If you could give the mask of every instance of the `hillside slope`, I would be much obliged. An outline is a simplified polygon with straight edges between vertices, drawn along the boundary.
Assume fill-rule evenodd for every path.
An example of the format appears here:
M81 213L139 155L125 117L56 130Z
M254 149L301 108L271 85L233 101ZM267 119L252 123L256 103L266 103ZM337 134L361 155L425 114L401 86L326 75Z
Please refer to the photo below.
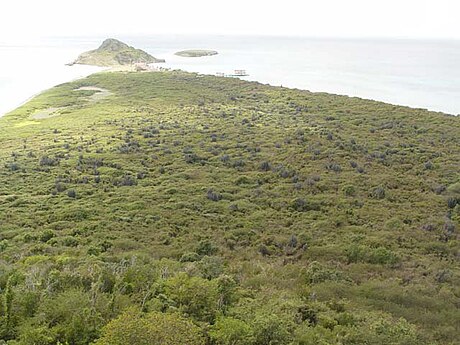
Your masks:
M460 281L458 229L460 225L460 118L355 98L273 87L229 78L218 78L178 72L154 73L102 73L52 88L0 120L0 318L0 338L15 344L87 344L99 338L98 344L118 344L128 333L142 345L150 342L141 337L174 328L172 342L227 344L456 344L459 332ZM147 332L146 328L163 323L167 326ZM156 322L141 323L149 316Z
M131 65L137 63L154 63L165 62L165 61L154 57L142 50L134 48L116 39L109 38L109 39L104 40L99 48L83 53L73 62L69 65L78 64L91 65L105 67L109 67L123 65Z

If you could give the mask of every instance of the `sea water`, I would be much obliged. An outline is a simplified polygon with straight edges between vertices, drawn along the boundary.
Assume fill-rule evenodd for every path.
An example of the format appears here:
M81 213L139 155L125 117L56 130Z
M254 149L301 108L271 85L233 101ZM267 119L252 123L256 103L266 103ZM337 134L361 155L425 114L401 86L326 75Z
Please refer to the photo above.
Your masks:
M229 75L236 69L245 69L249 75L243 79L274 85L353 96L453 114L460 114L460 41L384 39L328 39L296 37L234 36L151 35L131 37L115 37L129 44L147 51L155 57L167 59L164 67L208 74L224 73ZM7 112L38 92L57 84L90 74L100 69L92 66L65 66L83 51L97 48L104 37L48 38L32 43L0 44L0 114ZM215 56L196 58L179 57L173 53L186 49L207 49L216 50L220 53Z
M36 94L55 85L86 76L102 69L94 66L84 66L78 65L70 67L65 64L73 61L80 52L91 48L95 42L82 41L74 39L45 39L39 41L2 44L0 41L0 116L12 110Z

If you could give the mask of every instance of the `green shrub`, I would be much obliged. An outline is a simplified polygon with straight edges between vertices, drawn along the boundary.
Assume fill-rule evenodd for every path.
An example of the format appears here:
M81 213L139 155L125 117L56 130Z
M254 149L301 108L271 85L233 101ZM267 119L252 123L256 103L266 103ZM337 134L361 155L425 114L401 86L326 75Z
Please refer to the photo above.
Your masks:
M39 240L42 242L48 242L48 241L56 236L53 230L47 229L48 230L44 230L40 235Z
M251 328L248 324L243 321L230 317L220 317L216 322L211 328L209 333L210 337L216 345L249 345L253 344L254 340L253 332Z
M224 269L223 262L222 258L214 256L204 256L196 265L202 277L208 279L208 280L216 278L222 274Z
M194 252L188 252L190 253L185 253L181 256L180 261L181 262L193 262L198 261L200 260L200 256L198 253Z
M127 345L131 344L136 345L176 345L180 344L195 345L204 345L205 341L200 329L191 322L184 318L176 314L165 314L156 312L145 314L140 313L131 309L126 311L117 318L113 320L104 327L102 331L102 336L95 343L95 345Z
M290 326L291 326L288 322L278 315L274 314L258 313L251 325L254 333L254 345L280 345L289 344L291 339Z
M182 312L191 317L199 321L212 322L216 316L218 305L218 293L216 281L211 281L198 277L190 277L185 274L180 274L175 277L168 279L165 283L165 295L171 300L173 304L172 306L177 308Z
M316 284L328 281L338 281L342 279L342 274L336 270L330 269L323 265L315 261L310 264L305 273L305 278L308 284Z
M374 188L370 193L370 197L371 197L378 200L384 199L386 195L386 191L384 187L376 187L378 188Z
M356 190L354 186L350 185L343 187L343 191L346 196L355 196L356 194Z
M206 256L207 255L209 256L214 254L218 251L218 247L213 244L210 240L203 240L199 242L199 243L196 250L196 253L202 256Z
M384 247L377 247L379 248L372 249L369 253L367 258L367 262L374 264L391 264L389 265L399 262L399 258L390 250Z
M345 253L347 257L349 263L366 262L366 263L386 265L394 265L400 261L399 257L392 251L384 247L372 248L363 245L353 244L347 247Z

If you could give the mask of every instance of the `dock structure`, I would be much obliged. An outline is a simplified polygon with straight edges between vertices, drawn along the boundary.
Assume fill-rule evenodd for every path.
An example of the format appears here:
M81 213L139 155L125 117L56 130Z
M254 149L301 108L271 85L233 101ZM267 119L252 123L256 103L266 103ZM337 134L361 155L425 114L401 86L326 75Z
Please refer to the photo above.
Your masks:
M233 71L234 72L230 74L226 74L222 72L218 72L217 71L216 76L221 77L238 77L249 76L249 75L246 70L241 69L237 69Z
M240 69L236 69L232 75L233 76L248 76L247 72L245 71L247 70Z

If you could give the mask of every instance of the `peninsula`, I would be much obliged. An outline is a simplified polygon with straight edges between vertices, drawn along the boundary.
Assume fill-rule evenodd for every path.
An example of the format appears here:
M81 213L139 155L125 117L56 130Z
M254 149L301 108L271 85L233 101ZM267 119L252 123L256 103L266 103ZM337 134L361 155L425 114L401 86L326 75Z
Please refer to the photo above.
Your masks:
M144 51L130 46L116 39L110 38L105 40L104 40L100 47L94 50L82 53L76 60L69 64L70 65L78 64L99 66L104 67L111 67L123 65L132 65L140 63L142 64L157 63L162 63L166 60L156 58Z
M145 345L266 345L357 344L380 345L452 345L458 343L460 216L460 117L356 98L270 86L254 82L175 71L148 73L112 71L65 83L44 92L0 119L0 298L0 344Z

